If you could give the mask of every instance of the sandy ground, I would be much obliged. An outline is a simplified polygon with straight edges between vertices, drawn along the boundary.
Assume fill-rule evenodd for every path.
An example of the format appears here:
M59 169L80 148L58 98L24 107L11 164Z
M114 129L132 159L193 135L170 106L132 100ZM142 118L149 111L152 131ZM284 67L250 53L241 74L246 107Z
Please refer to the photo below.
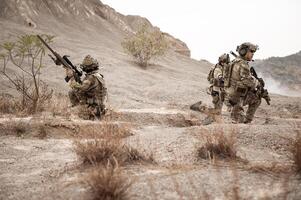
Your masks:
M207 194L212 198L228 199L233 192L233 188L238 184L240 195L245 199L260 199L267 197L274 199L297 199L301 198L300 188L301 184L298 176L290 173L282 174L263 169L258 171L252 170L246 166L266 165L264 166L279 165L292 169L293 164L290 149L290 145L301 125L301 119L270 117L268 123L262 121L259 115L251 125L236 125L227 123L228 114L224 113L222 122L206 125L202 124L206 116L200 113L183 109L179 110L166 108L164 109L124 109L119 111L118 117L111 119L115 123L124 123L132 125L132 135L123 139L126 143L153 156L157 164L143 164L127 166L124 171L130 179L134 180L133 184L129 190L130 199L197 199L204 198ZM74 152L72 143L76 132L75 126L83 127L88 126L99 126L102 122L83 121L76 119L68 119L48 117L42 120L38 117L28 118L6 118L0 120L1 133L0 152L0 176L1 180L0 189L0 199L89 199L90 192L78 182L82 179L81 166ZM202 136L220 131L226 134L233 132L234 129L238 154L243 159L248 161L248 165L238 162L217 162L201 161L197 159L197 148L203 144ZM18 124L20 121L27 124L30 131L21 136L17 137L5 127L9 124ZM40 140L38 132L33 131L40 124L46 124L46 138Z

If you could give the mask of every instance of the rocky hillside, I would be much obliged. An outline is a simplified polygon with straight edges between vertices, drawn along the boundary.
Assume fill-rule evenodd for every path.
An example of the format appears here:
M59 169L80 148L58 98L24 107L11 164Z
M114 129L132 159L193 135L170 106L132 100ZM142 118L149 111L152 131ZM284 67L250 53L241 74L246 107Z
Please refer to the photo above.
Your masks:
M24 1L16 0L2 0L0 7L0 17L3 19L8 19L17 23L30 26L36 28L41 28L44 26L48 26L46 22L56 21L78 29L79 28L83 28L88 24L96 27L101 31L109 28L108 25L104 26L104 22L110 23L116 27L125 34L133 34L141 24L147 23L149 27L159 29L153 26L147 19L139 16L126 16L117 12L112 8L104 4L98 0L66 0L62 1L58 0L43 0L45 1L33 0ZM164 33L170 42L173 50L183 55L190 56L190 51L185 43L166 33Z
M300 92L301 90L301 51L298 53L284 57L272 57L267 59L261 60L256 60L254 64L256 68L263 76L269 80L274 80L274 84L278 83L280 87L287 87L288 90L294 90Z
M51 45L54 50L63 55L69 55L73 63L77 64L81 62L85 55L89 54L95 57L104 66L101 70L105 77L109 90L110 102L113 106L132 107L155 107L176 102L187 105L195 102L202 96L199 91L205 96L205 89L207 85L206 77L210 64L206 62L198 61L189 58L190 52L185 43L177 39L166 33L164 33L172 46L166 56L152 61L147 70L138 67L128 55L122 50L121 43L128 34L132 34L136 31L139 24L144 23L148 24L150 28L159 29L154 26L145 18L137 16L126 16L117 12L112 8L103 4L97 0L67 0L63 1L59 0L45 0L41 1L35 0L22 1L16 0L2 0L0 7L0 42L14 39L21 34L49 34L55 36L54 43ZM44 59L46 67L42 71L42 78L57 92L65 92L69 89L64 80L64 73L63 69L54 65L51 59L47 57ZM10 89L1 84L0 87L2 91L12 93ZM0 79L3 84L5 79Z

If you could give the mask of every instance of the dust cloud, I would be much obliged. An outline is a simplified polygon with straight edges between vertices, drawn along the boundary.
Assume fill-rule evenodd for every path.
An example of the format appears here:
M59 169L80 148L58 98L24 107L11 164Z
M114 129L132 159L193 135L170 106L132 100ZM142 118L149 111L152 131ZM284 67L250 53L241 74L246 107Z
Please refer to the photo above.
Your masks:
M265 76L260 75L260 77L263 77L265 82L265 88L268 89L268 92L273 94L277 94L286 96L295 97L300 97L301 95L300 91L297 91L282 84L281 83L270 76Z

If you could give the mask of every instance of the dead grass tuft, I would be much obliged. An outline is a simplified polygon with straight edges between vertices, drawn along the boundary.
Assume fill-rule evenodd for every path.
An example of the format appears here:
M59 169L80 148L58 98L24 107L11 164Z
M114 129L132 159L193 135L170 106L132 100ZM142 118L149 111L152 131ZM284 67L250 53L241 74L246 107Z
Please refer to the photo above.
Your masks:
M144 153L142 153L136 149L128 146L123 146L124 151L126 154L125 158L126 158L124 162L127 163L140 162L151 163L155 163L155 161L152 154L148 155Z
M58 116L67 117L68 119L71 115L71 113L67 111L69 110L68 105L70 101L67 96L59 93L60 94L56 94L52 97L51 101L48 101L45 107L45 111L49 111L52 115L53 117Z
M211 135L206 135L205 138L205 144L197 150L199 159L213 159L217 158L224 159L228 158L233 159L237 158L235 144L236 140L235 142L234 134L229 134L231 135L227 136L222 132L218 133L214 133Z
M249 171L256 173L270 174L275 176L284 175L290 174L292 171L292 166L290 165L284 165L281 163L276 163L264 164L256 163L256 164L249 165L251 164L244 165L244 167L243 168Z
M120 141L114 140L109 141L111 140L93 139L89 139L91 140L78 140L74 141L74 145L75 151L80 159L86 164L94 164L101 163L105 165L108 161L112 162L115 157L117 156L118 150L120 146Z
M0 96L0 113L7 114L9 114L16 113L18 109L18 107L14 101L12 101L12 97L4 96Z
M22 137L26 134L29 133L29 128L30 130L28 123L27 123L20 121L10 121L4 125L0 126L0 132L4 135L13 135L18 137Z
M107 166L103 167L104 166L94 168L88 175L85 180L85 182L89 187L92 191L93 199L98 200L124 200L129 199L127 192L132 183L123 175L122 175L121 171L118 167L117 164L111 165L112 164L107 164Z
M120 124L114 123L104 122L101 127L100 129L100 133L101 131L105 137L123 138L132 135L131 130L129 126L129 125L124 124Z
M33 100L28 98L16 97L6 94L1 94L0 97L0 113L3 114L12 114L18 116L28 116L33 114L42 112L48 109L51 104L53 103L52 100L52 94L46 95L45 97L44 92L48 92L45 90L49 90L43 87L42 86L41 91L42 96L40 97L39 101L36 102L36 105L33 105ZM64 112L67 110L63 109L61 110Z
M78 132L78 137L88 139L86 138L95 139L101 139L105 138L109 139L114 138L124 138L128 136L132 135L131 130L129 126L125 124L115 123L107 121L102 121L102 123L98 125L94 125L92 126L88 125L88 126L81 127L79 133Z
M26 133L27 131L27 127L26 123L20 122L19 122L15 124L11 127L13 132L19 137L20 137Z
M292 154L293 154L294 164L295 162L297 172L301 174L301 132L298 132L296 139L293 143Z
M40 139L45 139L47 136L47 131L45 125L40 125L38 128L38 134L35 136L38 137Z
M150 163L154 162L152 155L148 156L141 153L136 149L127 146L122 144L121 139L111 138L105 138L103 139L78 140L74 142L74 147L75 151L80 159L86 164L100 164L104 165L109 162L113 164L115 159L120 165L136 162L146 162Z
M86 164L100 164L104 165L109 162L114 164L113 160L116 159L119 164L127 164L135 162L142 162L153 163L153 159L152 155L147 155L138 151L138 150L128 146L121 140L125 137L131 135L131 131L128 126L124 124L116 123L109 121L104 121L96 128L93 126L82 129L79 134L79 138L74 141L74 149L80 159Z

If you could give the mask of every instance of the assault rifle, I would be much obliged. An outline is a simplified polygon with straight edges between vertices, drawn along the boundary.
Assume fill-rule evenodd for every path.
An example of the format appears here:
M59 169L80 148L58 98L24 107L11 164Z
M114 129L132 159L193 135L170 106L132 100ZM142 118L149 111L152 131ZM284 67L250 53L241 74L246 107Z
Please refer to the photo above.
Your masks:
M261 98L264 98L267 104L270 105L270 104L271 98L270 100L269 94L267 90L268 89L264 89L265 85L265 83L262 78L259 78L254 68L255 67L251 67L250 69L251 75L257 79L259 81L260 85L258 88L258 93Z
M265 83L262 78L259 78L253 66L252 68L251 66L250 71L251 75L259 81L260 85L257 89L258 89L257 92L258 90L258 95L262 98L264 98L267 104L270 105L271 98L270 100L269 94L267 89L264 89L265 85ZM230 51L230 52L235 58L238 57L233 51Z
M67 54L62 57L49 46L40 35L37 35L37 36L42 43L50 50L55 57L51 56L53 55L48 54L49 57L53 60L56 65L63 65L64 68L67 68L72 69L75 81L79 83L81 83L81 81L80 77L82 76L82 72L77 69L68 58ZM67 76L65 79L65 80L67 83L70 79L71 78Z

